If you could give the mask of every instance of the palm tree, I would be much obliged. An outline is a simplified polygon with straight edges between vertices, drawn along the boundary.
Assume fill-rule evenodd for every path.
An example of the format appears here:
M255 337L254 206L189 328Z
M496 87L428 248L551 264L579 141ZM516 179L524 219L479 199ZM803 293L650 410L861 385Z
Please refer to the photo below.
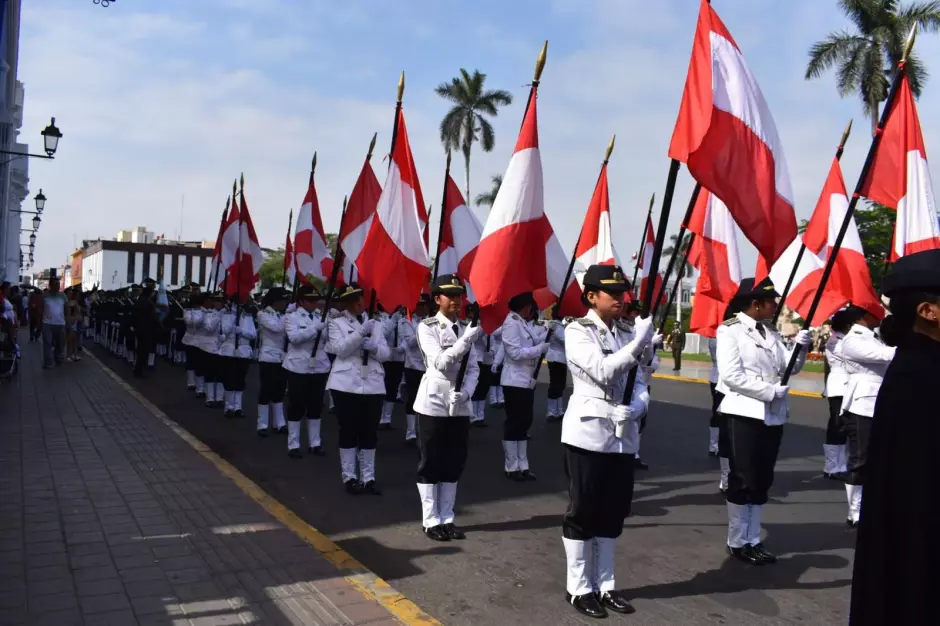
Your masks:
M686 259L685 255L691 243L691 234L686 232L679 247L679 252L675 267L677 274L681 272L681 276L685 276L691 273L693 266ZM678 239L678 235L671 235L670 238L671 245L663 250L663 255L666 257L671 256L676 247Z
M495 139L493 127L484 116L494 117L498 115L498 108L512 103L512 94L503 90L484 90L486 75L475 69L472 75L462 68L459 77L455 77L448 83L442 83L436 89L437 94L454 105L443 118L440 127L441 139L446 150L461 150L465 159L466 187L466 197L469 202L470 195L470 156L473 143L479 141L485 152L490 152L494 148Z
M873 132L877 127L880 103L886 100L890 84L902 55L908 33L914 25L928 32L936 32L940 27L940 1L936 0L916 2L902 7L899 0L839 0L838 5L854 25L854 30L833 31L823 40L816 43L811 47L805 76L807 80L819 77L828 70L836 66L837 87L842 98L854 94L859 95L865 113L870 116ZM917 54L910 54L906 68L914 95L918 97L929 74Z
M477 206L485 206L492 207L501 186L502 180L503 179L502 175L495 175L491 177L491 190L485 193L477 195L474 201Z

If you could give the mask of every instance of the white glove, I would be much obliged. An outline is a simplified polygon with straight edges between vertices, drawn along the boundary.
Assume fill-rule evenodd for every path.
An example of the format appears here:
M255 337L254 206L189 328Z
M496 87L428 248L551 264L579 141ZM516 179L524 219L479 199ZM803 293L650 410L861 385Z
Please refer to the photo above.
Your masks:
M359 333L363 336L369 336L373 331L375 323L374 319L368 319L360 326Z
M499 369L499 365L494 363L491 367L490 369L492 374L497 374Z
M550 343L544 343L539 346L540 347L541 355L546 355L549 350L550 345L548 344Z
M774 389L775 399L781 399L787 396L789 387L785 385L781 385L777 384Z
M806 347L810 345L812 341L811 333L807 330L800 330L795 337L794 340L796 344L801 346Z
M464 334L461 337L464 341L471 344L477 340L482 333L482 327L478 325L468 327Z
M631 408L627 405L619 404L610 410L608 416L616 424L625 423L631 419Z
M371 337L367 337L362 345L363 349L369 352L376 352L377 342Z
M628 346L633 357L638 359L642 354L649 343L649 340L653 337L654 329L652 316L645 318L637 318L635 322L635 336Z
M467 393L463 391L450 390L448 394L448 401L451 406L458 406L464 403L468 397Z
M664 338L662 334L658 332L653 334L651 341L652 346L656 349L663 347L664 343Z

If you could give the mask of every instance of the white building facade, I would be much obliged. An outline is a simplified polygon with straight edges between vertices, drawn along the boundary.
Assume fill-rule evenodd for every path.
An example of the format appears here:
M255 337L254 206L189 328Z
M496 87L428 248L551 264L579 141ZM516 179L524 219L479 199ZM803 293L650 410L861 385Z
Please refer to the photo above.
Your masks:
M22 123L24 88L17 78L21 0L0 0L0 149L13 152L27 151L28 146L17 143L16 138ZM28 192L28 159L0 153L0 280L18 281L20 277L20 231L24 222L22 214L17 213ZM24 255L28 255L28 249L22 248Z
M96 285L99 290L111 291L141 284L147 278L162 281L168 290L177 289L195 281L206 288L210 283L212 247L203 247L202 242L174 242L163 240L155 240L152 233L143 229L118 233L121 240L99 240L85 242L81 266L83 291L92 290ZM126 238L122 235L129 232L136 236Z

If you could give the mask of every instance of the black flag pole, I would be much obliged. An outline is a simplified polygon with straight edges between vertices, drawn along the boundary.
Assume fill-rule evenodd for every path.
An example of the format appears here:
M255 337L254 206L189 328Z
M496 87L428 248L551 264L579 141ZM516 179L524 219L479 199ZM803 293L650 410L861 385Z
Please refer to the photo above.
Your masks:
M651 306L650 313L654 312L657 306L662 300L666 286L673 272L687 228L702 189L701 183L696 183L690 198L685 215L681 224L676 240L676 244L673 248L661 285ZM655 286L655 274L652 270L648 279L648 284ZM667 316L669 307L667 305Z
M690 232L688 243L684 251L682 260L676 271L676 278L674 288L670 293L668 301L663 311L658 330L661 335L664 332L666 323L678 292L687 266L693 244L694 244L696 236L696 232Z
M828 255L826 264L818 287L802 329L808 331L821 301L822 297L847 231L852 221L858 201L862 193L883 135L884 126L896 100L899 86L905 75L907 61L916 38L916 24L911 30L906 42L903 55L896 72L876 130L873 136L869 150L837 237ZM803 348L798 344L793 349L787 368L781 381L781 385L787 385Z
M772 326L776 327L778 321L788 296L791 290L797 272L799 268L806 249L805 243L801 243L800 249L790 273L779 302L772 319ZM841 160L845 145L850 135L852 126L852 121L851 119L844 131L841 141L837 148L835 157L837 161Z
M224 228L227 220L231 197L228 197L223 212L218 235L219 257L215 269L214 274L211 278L207 286L210 293L215 291L218 287L219 278L219 274L222 262L221 254L222 238L224 234Z
M335 291L335 286L338 279L338 274L343 263L343 256L341 250L337 242L337 248L334 254L334 258L333 263L325 297L322 319L325 327L330 322L328 318ZM323 329L321 328L316 335L310 358L314 359L322 337ZM345 221L348 197L344 196L341 214L339 232L342 233L343 225ZM370 150L367 160L371 156L372 146ZM372 147L375 141L375 137L373 137Z
M235 337L234 346L237 351L239 344L239 335L237 331L240 324L242 313L241 288L241 276L242 268L241 251L242 235L245 211L241 210L241 206L248 207L244 200L244 176L242 172L240 180L241 205L239 209L238 234L238 247L236 255L236 273L235 296L236 306Z
M642 256L646 243L647 227L650 222L655 201L655 192L651 196L647 216L643 223L641 230L641 242L636 254L636 260L634 273L631 286L635 293L638 291L636 286L639 273Z
M436 280L439 272L440 257L442 249L442 240L444 231L447 193L447 189L449 181L452 156L448 148L446 155L446 160L444 181L440 214L440 220L438 237L435 257L432 275L432 283ZM429 210L429 222L430 220L430 208Z

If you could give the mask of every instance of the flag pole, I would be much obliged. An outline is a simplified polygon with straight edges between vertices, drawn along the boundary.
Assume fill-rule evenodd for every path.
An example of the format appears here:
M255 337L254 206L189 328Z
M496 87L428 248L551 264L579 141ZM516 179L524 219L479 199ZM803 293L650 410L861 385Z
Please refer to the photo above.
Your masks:
M535 68L533 80L530 87L530 93L520 127L520 131L525 122L530 104L537 91L547 58L547 54L548 40L545 40L538 56ZM462 358L455 383L455 390L460 392L465 377L471 350L469 350ZM470 323L471 328L479 325L479 308L477 306ZM539 359L536 366L535 374L536 376L541 363L541 359Z
M682 243L683 238L686 232L699 196L701 192L702 187L700 183L696 183L689 201L686 212L677 235L676 244L673 248L662 282L661 286L651 307L651 312L655 310L657 306L662 299L664 294L664 290L672 274ZM655 274L651 273L650 282L655 288Z
M234 346L237 351L239 345L239 335L237 330L240 325L242 311L241 292L242 252L241 243L244 220L244 212L240 208L239 212L238 233L238 247L236 255L236 275L235 296L236 306L235 335ZM240 177L241 206L246 206L244 202L244 174L242 173Z
M806 244L801 242L801 246L786 284L783 291L779 302L772 319L772 326L776 327L778 321L793 284L797 272L806 249ZM837 148L835 157L836 161L840 161L844 150L844 147L850 135L852 126L852 121L851 119L844 131L841 141Z
M572 253L568 268L560 290L558 299L551 309L551 316L553 320L557 319L559 309L561 302L565 295L571 279L576 261L576 257L581 237L580 231L579 235ZM606 150L604 159L602 163L595 188L600 184L600 180L606 169L615 145L616 135L613 135ZM545 343L550 342L554 334L554 326L549 326L545 339ZM543 361L539 359L536 364L533 374L533 378L537 378Z
M342 252L337 239L337 247L334 258L325 298L322 320L324 325L328 324L328 317L334 294L339 271L342 265ZM321 340L323 330L321 329L317 332L310 357L311 361L315 358L316 352ZM344 196L341 214L339 231L341 232L345 221L347 208L348 196ZM375 144L375 134L374 136L367 157L367 162L370 158Z
M681 281L690 256L691 250L696 237L696 232L691 232L689 237L688 244L683 254L683 259L681 265L677 268L676 273L677 274L674 288L670 293L669 299L662 316L661 321L658 327L658 331L661 335L664 331L666 322L669 316L669 312L675 300L676 295L679 290Z
M223 212L217 241L219 242L219 257L215 269L214 275L210 280L208 285L210 294L218 288L218 277L222 261L221 256L221 243L224 232L224 226L227 219L231 198L228 196Z
M636 287L642 255L646 242L647 226L651 220L652 212L655 201L655 191L650 198L648 213L641 229L641 242L636 255L636 260L634 273L631 285L633 289L637 289Z
M668 223L676 182L681 164L678 160L672 159L670 163L659 221L657 234L650 266L650 276L655 277L658 272L664 242L668 228ZM641 314L645 317L650 316L653 299L655 284L655 279L648 281L646 290L643 294L643 298ZM629 405L632 401L634 387L638 371L635 365L629 372L622 404Z
M285 259L284 265L282 273L282 287L286 287L287 273L287 260ZM292 218L293 212L291 208L289 215L289 221L287 233L287 239L290 240L292 225ZM294 253L292 253L291 263L294 263L294 258L293 260ZM296 281L296 270L295 272L295 283Z
M442 247L442 241L445 223L446 204L447 196L447 189L450 176L450 172L452 157L451 151L448 149L446 155L446 160L444 182L442 195L441 210L438 238L432 276L432 284L437 279L439 270L440 258ZM429 222L430 220L430 209L429 211Z
M912 28L907 39L903 54L886 100L876 131L873 136L867 156L859 176L855 190L850 201L838 235L827 257L827 261L818 287L802 329L807 331L821 301L822 296L848 229L852 221L857 205L873 163L876 152L882 138L885 124L897 97L898 89L905 75L907 62L916 38L917 27L916 23ZM781 381L781 385L787 385L802 348L798 343L793 350L787 368Z

